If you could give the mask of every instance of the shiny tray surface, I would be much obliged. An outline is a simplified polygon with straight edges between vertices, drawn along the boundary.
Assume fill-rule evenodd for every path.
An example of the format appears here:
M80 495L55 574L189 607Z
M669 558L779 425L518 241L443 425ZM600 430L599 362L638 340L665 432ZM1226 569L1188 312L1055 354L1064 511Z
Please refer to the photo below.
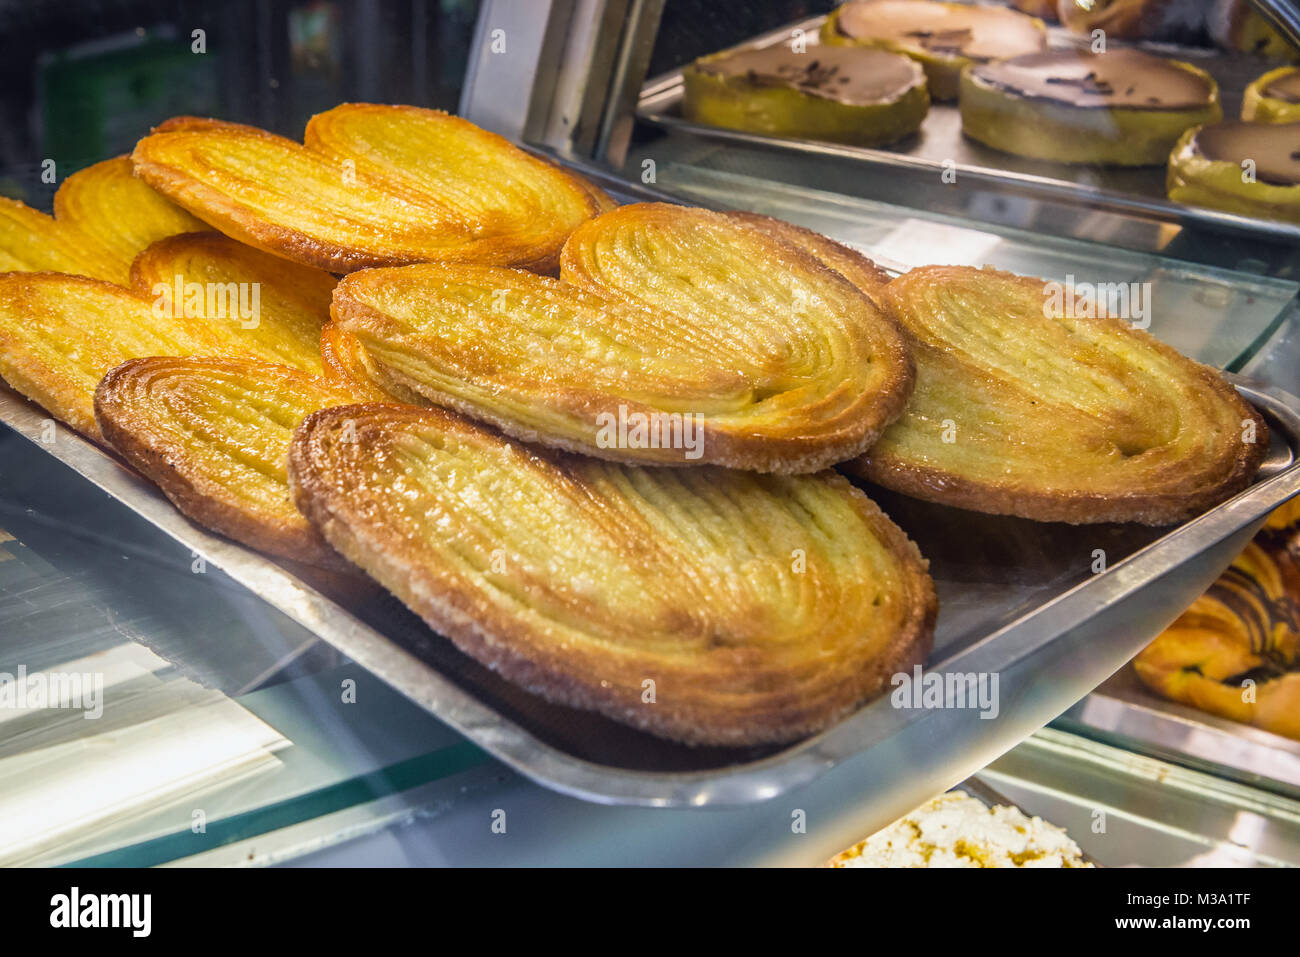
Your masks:
M1075 701L1123 663L1216 576L1270 511L1300 489L1300 399L1241 387L1244 395L1268 415L1275 441L1259 479L1248 491L1175 530L1122 525L1071 527L961 512L867 488L930 559L942 606L930 670L998 674L1001 681L999 713L989 721L976 712L893 708L887 697L872 702L832 729L792 746L755 749L690 748L666 742L595 715L549 704L509 685L435 634L391 596L367 580L331 577L279 563L195 526L176 511L157 489L88 441L61 427L50 444L47 414L8 389L0 390L0 421L42 447L117 500L500 759L541 784L602 802L665 805L737 804L769 798L869 753L904 773L891 754L917 736L932 742L930 757L954 774L963 766L944 750L963 746L973 771ZM1099 642L1088 634L1112 613L1122 613L1129 626ZM1064 654L1073 658L1060 680L1050 678ZM1105 550L1107 569L1094 573L1095 549Z

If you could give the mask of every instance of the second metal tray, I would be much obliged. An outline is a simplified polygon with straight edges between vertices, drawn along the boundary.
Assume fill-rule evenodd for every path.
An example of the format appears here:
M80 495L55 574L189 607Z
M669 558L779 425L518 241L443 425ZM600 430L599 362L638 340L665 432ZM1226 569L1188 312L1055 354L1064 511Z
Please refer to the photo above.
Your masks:
M1300 798L1300 742L1204 712L1157 696L1140 681L1132 667L1127 665L1057 719L1056 727L1236 780L1293 798Z
M896 144L874 149L790 137L775 137L720 128L687 120L682 113L684 86L680 69L647 80L638 99L637 118L655 125L721 141L834 158L863 166L889 167L924 177L926 185L938 182L941 173L951 169L962 182L976 182L1008 192L1217 231L1252 235L1273 241L1300 243L1300 225L1243 216L1175 203L1166 198L1164 167L1125 168L1072 165L1027 159L998 151L964 137L956 104L934 102L919 132ZM1154 52L1190 61L1212 73L1219 82L1225 117L1235 117L1245 85L1277 64L1252 56L1157 44L1143 44ZM793 30L802 30L813 44L825 17L819 15L764 34L736 47L766 47L789 39ZM1077 45L1079 40L1060 28L1050 29L1053 46Z

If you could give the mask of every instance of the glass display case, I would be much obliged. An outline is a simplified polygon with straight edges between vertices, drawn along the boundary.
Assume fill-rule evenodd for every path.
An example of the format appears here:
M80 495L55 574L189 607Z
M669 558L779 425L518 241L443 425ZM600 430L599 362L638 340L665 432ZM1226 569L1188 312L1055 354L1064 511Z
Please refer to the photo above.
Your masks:
M1139 679L1130 662L1207 590L1300 489L1300 221L1194 206L1168 198L1164 167L1065 163L1007 155L964 134L960 103L933 98L919 129L891 143L866 145L718 125L687 106L687 70L709 54L796 43L815 57L836 4L809 0L731 5L685 0L414 0L395 3L333 2L98 6L71 37L56 14L0 3L1 30L30 49L0 67L16 78L4 106L20 135L0 152L0 192L49 209L57 179L41 177L49 155L68 172L126 150L153 125L176 113L212 114L297 138L309 115L345 100L445 107L584 177L619 203L662 202L759 213L807 228L862 252L893 277L925 265L986 266L1044 280L1140 289L1149 307L1141 327L1182 354L1221 371L1268 424L1270 448L1244 491L1179 525L1067 524L971 512L864 485L928 558L941 609L926 674L995 676L995 697L980 707L900 707L890 694L868 702L821 733L791 744L736 748L686 746L525 693L450 644L374 581L271 558L192 523L148 480L11 389L0 388L0 663L14 691L29 676L86 676L85 708L62 711L31 700L0 710L0 863L11 865L818 865L935 795L958 786L1060 825L1099 866L1267 866L1300 864L1300 741L1167 699ZM1273 41L1245 51L1205 33L1110 39L1117 49L1192 63L1215 79L1223 117L1235 117L1254 79L1298 57L1293 9L1263 2L1239 13ZM1053 22L1041 29L1050 50L1085 50L1094 35ZM1281 599L1270 625L1300 641L1300 592ZM1250 689L1300 668L1281 653L1244 677ZM235 39L251 21L257 44Z

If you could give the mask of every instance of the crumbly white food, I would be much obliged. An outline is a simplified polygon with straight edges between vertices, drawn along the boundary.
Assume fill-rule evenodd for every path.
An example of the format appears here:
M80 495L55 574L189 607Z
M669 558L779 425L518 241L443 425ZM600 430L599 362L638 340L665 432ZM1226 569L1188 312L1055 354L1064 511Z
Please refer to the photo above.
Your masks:
M1029 867L1052 868L1093 866L1083 861L1080 849L1064 830L1037 817L1029 817L1016 808L1004 806L989 807L965 793L954 791L935 798L832 860L832 867Z

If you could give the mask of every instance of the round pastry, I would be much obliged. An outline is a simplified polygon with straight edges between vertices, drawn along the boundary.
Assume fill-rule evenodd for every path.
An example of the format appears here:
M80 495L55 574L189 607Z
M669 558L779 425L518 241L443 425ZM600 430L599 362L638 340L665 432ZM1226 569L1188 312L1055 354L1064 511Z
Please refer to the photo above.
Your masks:
M812 45L802 53L778 43L762 49L753 48L701 58L682 71L685 83L684 107L687 118L710 125L770 135L792 136L863 145L891 143L916 131L928 111L929 98L923 69L909 57L881 50Z
M1211 39L1219 46L1227 50L1252 53L1262 56L1288 59L1294 61L1300 58L1300 53L1249 4L1248 0L1215 0L1208 12L1206 25Z
M823 44L870 46L906 54L921 63L926 74L932 100L952 100L958 97L960 73L965 66L1013 57L1047 49L1046 26L1039 20L1006 8L915 0L855 0L836 9L825 22L821 35Z
M1169 198L1178 202L1211 208L1241 215L1300 223L1300 123L1263 123L1228 121L1187 131L1175 147L1169 159L1167 189Z
M1101 55L1078 50L1057 50L974 67L963 73L960 107L964 134L1001 151L1057 162L1133 166L1162 164L1171 148L1186 128L1221 118L1217 84L1208 73L1182 61L1168 60L1130 49L1115 49Z
M1057 11L1061 24L1077 34L1090 35L1096 30L1102 30L1108 39L1177 41L1196 40L1203 32L1206 13L1204 0L1059 0Z
M1300 67L1291 66L1277 69L1264 74L1248 86L1243 97L1242 120L1269 123L1284 123L1300 121Z

